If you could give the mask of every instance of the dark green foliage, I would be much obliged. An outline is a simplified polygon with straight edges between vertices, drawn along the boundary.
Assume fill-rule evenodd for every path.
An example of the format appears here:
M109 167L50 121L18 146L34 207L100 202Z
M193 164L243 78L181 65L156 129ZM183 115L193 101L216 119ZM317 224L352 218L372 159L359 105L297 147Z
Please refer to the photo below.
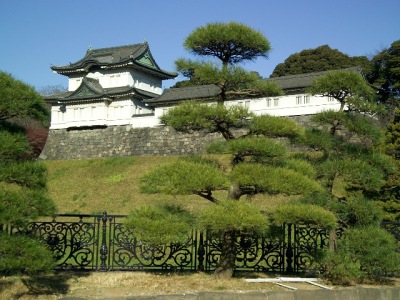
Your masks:
M246 124L246 119L253 115L246 108L237 106L226 107L222 105L203 105L194 101L187 101L176 107L170 109L167 114L165 114L159 119L164 123L174 128L179 131L190 132L201 130L206 130L212 132L222 131L226 134L228 139L233 137L231 130L233 128L239 128Z
M325 228L329 230L336 228L337 219L335 214L326 209L322 207L317 205L307 204L285 204L280 206L272 213L271 217L275 225L294 224L305 224L307 225Z
M338 199L332 195L326 192L315 193L304 196L295 203L300 203L322 207L335 214L342 229L357 226L367 226L371 225L378 226L382 219L382 212L375 201L359 196L347 197L347 199Z
M298 158L288 158L290 159L286 159L283 163L283 166L289 169L291 169L304 175L312 179L316 179L317 175L317 172L314 166L306 160Z
M382 155L384 159L375 159L383 166L389 165L385 168L388 178L385 184L380 191L371 195L373 197L377 200L379 205L384 211L384 215L383 219L386 221L400 221L400 176L399 172L400 146L400 110L396 108L393 112L393 120L388 124L385 136L384 150L388 155L395 162L389 161L386 162L387 156ZM390 166L394 164L394 168Z
M317 177L326 188L326 194L312 194L300 199L301 203L315 204L325 208L335 214L338 219L338 225L344 236L337 240L335 234L331 231L329 244L337 247L337 253L329 252L324 262L326 270L325 276L335 282L347 283L365 278L378 277L383 275L385 271L394 271L393 265L389 265L391 260L397 264L399 259L393 238L379 228L383 216L382 211L375 201L386 187L391 179L398 171L394 160L382 152L383 133L374 117L369 116L380 112L381 107L376 104L371 88L367 86L361 75L349 72L331 72L315 80L310 88L311 93L333 97L340 102L341 108L338 112L328 111L317 114L312 119L318 127L307 131L301 140L316 150L322 151L322 155L313 160L317 170Z
M242 163L235 167L230 174L231 180L238 184L247 194L267 193L268 194L280 194L293 195L313 193L321 190L321 187L318 182L300 173L288 168L266 166L259 164Z
M361 281L366 278L375 279L385 275L385 273L398 272L400 269L400 254L396 251L398 247L396 239L389 233L385 230L375 226L362 227L350 229L345 233L344 237L339 240L337 252L331 253L325 258L324 263L326 269L325 276L336 283L349 283L353 280Z
M378 206L376 202L361 196L355 197L349 197L346 202L344 208L342 212L342 217L348 226L354 227L373 226L379 227L380 223L382 220L382 211Z
M230 140L225 142L213 142L207 149L209 153L234 154L234 164L244 161L248 157L250 161L271 164L277 164L282 161L286 154L286 146L281 142L267 138L263 136L251 136L243 138Z
M0 272L5 275L20 274L26 274L31 275L38 272L51 270L54 264L52 253L42 244L37 240L21 235L10 236L4 233L0 232Z
M193 54L211 59L208 61L195 61L188 59L177 59L176 64L178 72L191 80L180 85L185 86L207 84L214 84L220 87L219 101L224 101L229 98L234 97L253 97L263 95L277 95L283 93L276 84L262 80L259 75L253 72L249 72L236 65L241 62L252 61L260 57L266 57L270 49L269 41L259 32L243 24L232 22L227 23L211 23L196 29L187 37L184 43L185 48Z
M299 138L298 141L299 143L304 144L313 149L317 151L322 151L327 154L331 151L334 145L334 141L332 138L332 136L328 131L315 128L310 128L312 129L306 129L304 135Z
M383 221L392 222L400 222L400 201L396 200L399 198L394 198L396 199L391 200L393 199L386 200L386 199L379 201L377 201L377 205L381 208L383 212L382 215L382 219Z
M322 192L317 192L313 193L303 196L297 201L296 202L305 204L316 205L325 208L330 211L333 212L337 215L339 214L342 209L343 211L343 203L339 201L330 194L329 192L325 191L320 191Z
M318 171L319 177L325 178L329 181L337 179L342 179L346 189L350 191L356 189L362 191L379 190L383 186L385 177L383 172L379 169L375 168L369 164L369 162L358 159L346 158L338 159L327 160L318 167Z
M316 78L308 89L307 91L313 95L319 95L332 97L341 103L341 107L340 111L343 111L346 106L348 110L362 112L375 113L378 109L375 101L375 95L373 90L359 73L351 71L329 71L326 75Z
M293 139L301 135L303 130L296 122L288 118L274 116L268 115L263 115L261 116L254 116L250 121L248 126L251 134L258 135L263 135L272 138L281 137L285 137Z
M337 122L342 123L344 118L345 118L345 112L342 111L326 110L311 116L311 121L317 124L317 125L324 126L325 130L328 126L328 128L332 127L336 125L335 122Z
M361 66L367 72L369 69L369 62L368 58L364 56L356 57L351 57L343 53L336 49L331 49L327 44L313 49L309 49L290 55L284 62L277 65L273 71L270 77L275 77L300 74L315 72L335 70L351 67Z
M228 23L211 23L201 27L196 28L185 40L184 45L187 50L197 55L215 57L219 59L224 63L233 64L248 60L253 60L259 57L267 57L267 54L271 48L269 42L262 33L250 28L246 25L234 22L230 22Z
M24 189L16 191L0 189L0 216L1 224L14 226L19 228L23 227L40 216L49 215L53 215L55 212L55 207L54 203L43 191L39 190Z
M385 148L386 152L398 160L400 159L400 109L395 109L394 112L394 116L392 121L388 124L387 129L385 135Z
M22 229L30 222L40 216L55 214L55 206L52 200L47 196L46 185L46 169L43 164L33 161L32 149L28 141L25 130L20 126L9 123L7 119L14 117L29 117L41 121L45 121L49 114L40 95L35 92L33 88L13 78L8 74L0 71L0 225ZM7 236L1 232L0 255L0 271L7 274L17 272L32 273L50 269L53 263L51 254L37 241L29 237L15 235Z
M227 201L222 201L215 205L210 206L199 213L198 223L200 228L208 230L212 233L222 233L226 231L238 231L248 233L257 233L264 236L267 231L269 226L268 218L260 212L258 208L249 203L244 201L226 200Z
M0 162L0 167L2 170L0 174L0 181L20 185L18 186L34 189L41 189L46 187L46 168L43 163L29 161L15 162L6 161L4 162Z
M151 206L144 206L136 209L129 214L125 224L128 229L132 230L139 241L143 241L152 245L168 244L172 242L186 243L192 231L195 228L194 223L194 218L191 214L177 206L159 206L155 207Z
M367 73L367 79L372 85L378 89L379 96L379 100L387 105L391 110L394 107L398 107L398 103L400 95L400 39L392 43L390 47L379 52L372 59L372 71Z
M26 135L23 134L13 133L5 131L0 131L0 144L2 145L0 149L0 156L4 158L4 159L9 158L18 158L23 156L29 152L29 145L27 141Z
M161 166L145 175L142 180L142 191L148 193L181 194L206 194L213 190L220 189L226 189L228 186L228 181L224 174L216 167L206 163L184 160L179 160L177 162Z
M0 71L0 120L3 120L18 116L23 117L28 116L41 121L46 122L49 116L49 112L45 105L42 97L30 86L21 81L14 78L10 74Z
M346 131L350 133L364 143L371 143L371 146L376 146L382 143L383 136L383 132L381 128L375 123L373 119L369 117L364 115L357 114L351 113L353 114L345 114L342 120L342 124L348 130Z

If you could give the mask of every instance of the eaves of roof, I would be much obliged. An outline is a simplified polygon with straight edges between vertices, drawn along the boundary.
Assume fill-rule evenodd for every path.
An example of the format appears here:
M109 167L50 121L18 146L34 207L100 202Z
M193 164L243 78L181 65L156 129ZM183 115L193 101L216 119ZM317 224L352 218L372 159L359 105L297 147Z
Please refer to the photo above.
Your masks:
M95 102L107 100L110 101L120 98L125 97L133 97L141 99L153 98L157 96L157 94L152 93L139 89L129 86L122 86L124 87L106 88L99 92L95 92L83 94L79 94L80 87L75 91L69 91L64 93L46 96L44 100L48 103L61 103L68 104L88 102Z
M143 43L116 47L88 50L85 56L81 59L74 63L70 63L69 65L61 66L51 66L52 70L60 74L69 75L76 73L88 73L90 68L95 67L99 67L105 69L110 69L124 67L129 67L142 70L144 72L150 73L164 79L169 79L174 78L178 75L174 72L170 72L160 69L158 65L155 61L152 55L147 42ZM149 59L153 62L152 66L143 64L138 61L145 54L149 55Z
M193 86L181 88L171 88L164 91L161 95L157 97L152 99L148 99L144 100L145 103L151 105L164 104L169 102L173 102L186 100L203 99L203 100L216 98L221 91L219 87L215 85L211 84L209 85L205 85Z

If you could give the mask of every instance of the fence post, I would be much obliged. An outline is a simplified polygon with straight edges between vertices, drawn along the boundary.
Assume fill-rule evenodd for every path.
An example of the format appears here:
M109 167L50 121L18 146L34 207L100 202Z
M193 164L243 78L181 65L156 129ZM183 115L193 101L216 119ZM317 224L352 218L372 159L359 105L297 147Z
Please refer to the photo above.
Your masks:
M200 271L204 271L204 257L205 253L204 244L203 232L200 232L199 238L198 251L198 262L199 260L198 269Z
M289 273L293 273L293 265L292 267L293 259L293 254L292 235L292 224L287 224L287 242L286 259L287 265L286 272Z
M101 262L100 267L100 271L107 271L107 262L106 264L108 251L107 244L107 239L106 241L107 236L106 231L107 233L107 212L103 212L103 213L102 217L98 217L102 219L102 241L100 251L100 258Z

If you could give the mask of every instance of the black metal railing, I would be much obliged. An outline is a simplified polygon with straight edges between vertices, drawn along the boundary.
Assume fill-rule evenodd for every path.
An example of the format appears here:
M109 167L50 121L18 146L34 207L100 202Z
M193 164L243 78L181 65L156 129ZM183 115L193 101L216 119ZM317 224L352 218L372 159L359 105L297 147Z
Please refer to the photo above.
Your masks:
M171 243L167 245L154 246L138 240L133 232L124 226L125 215L109 215L105 212L101 215L91 215L61 214L51 219L32 222L24 233L37 237L52 251L57 261L56 270L93 270L100 271L123 270L184 271L202 271L211 272L217 267L221 252L221 239L204 232L198 232L194 231L185 243ZM327 248L329 239L329 232L324 229L290 224L280 227L275 227L266 237L240 233L234 236L237 253L235 271L242 271L301 274L311 274L321 271L316 259L321 252ZM382 223L382 227L386 229L400 239L400 223ZM17 233L17 230L7 229L11 233Z

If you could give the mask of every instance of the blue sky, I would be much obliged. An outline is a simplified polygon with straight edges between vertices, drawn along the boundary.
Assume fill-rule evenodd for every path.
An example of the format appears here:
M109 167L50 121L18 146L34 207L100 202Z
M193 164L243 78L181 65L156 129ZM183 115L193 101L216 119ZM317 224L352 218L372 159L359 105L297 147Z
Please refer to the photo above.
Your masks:
M179 57L194 58L184 50L182 45L186 36L196 28L211 22L240 22L260 31L269 39L272 47L268 60L262 59L244 65L245 69L257 71L264 77L268 77L276 66L293 53L327 44L332 48L337 49L351 56L372 55L400 38L400 0L394 0L251 0L244 1L230 0L204 0L200 1L164 0L0 0L0 70L10 73L19 79L39 89L49 86L58 85L67 86L67 77L51 72L50 65L64 65L81 59L90 45L94 49L139 43L147 40L153 55L161 68L168 71L175 71L174 62ZM166 88L174 84L175 80L168 80L162 85Z

